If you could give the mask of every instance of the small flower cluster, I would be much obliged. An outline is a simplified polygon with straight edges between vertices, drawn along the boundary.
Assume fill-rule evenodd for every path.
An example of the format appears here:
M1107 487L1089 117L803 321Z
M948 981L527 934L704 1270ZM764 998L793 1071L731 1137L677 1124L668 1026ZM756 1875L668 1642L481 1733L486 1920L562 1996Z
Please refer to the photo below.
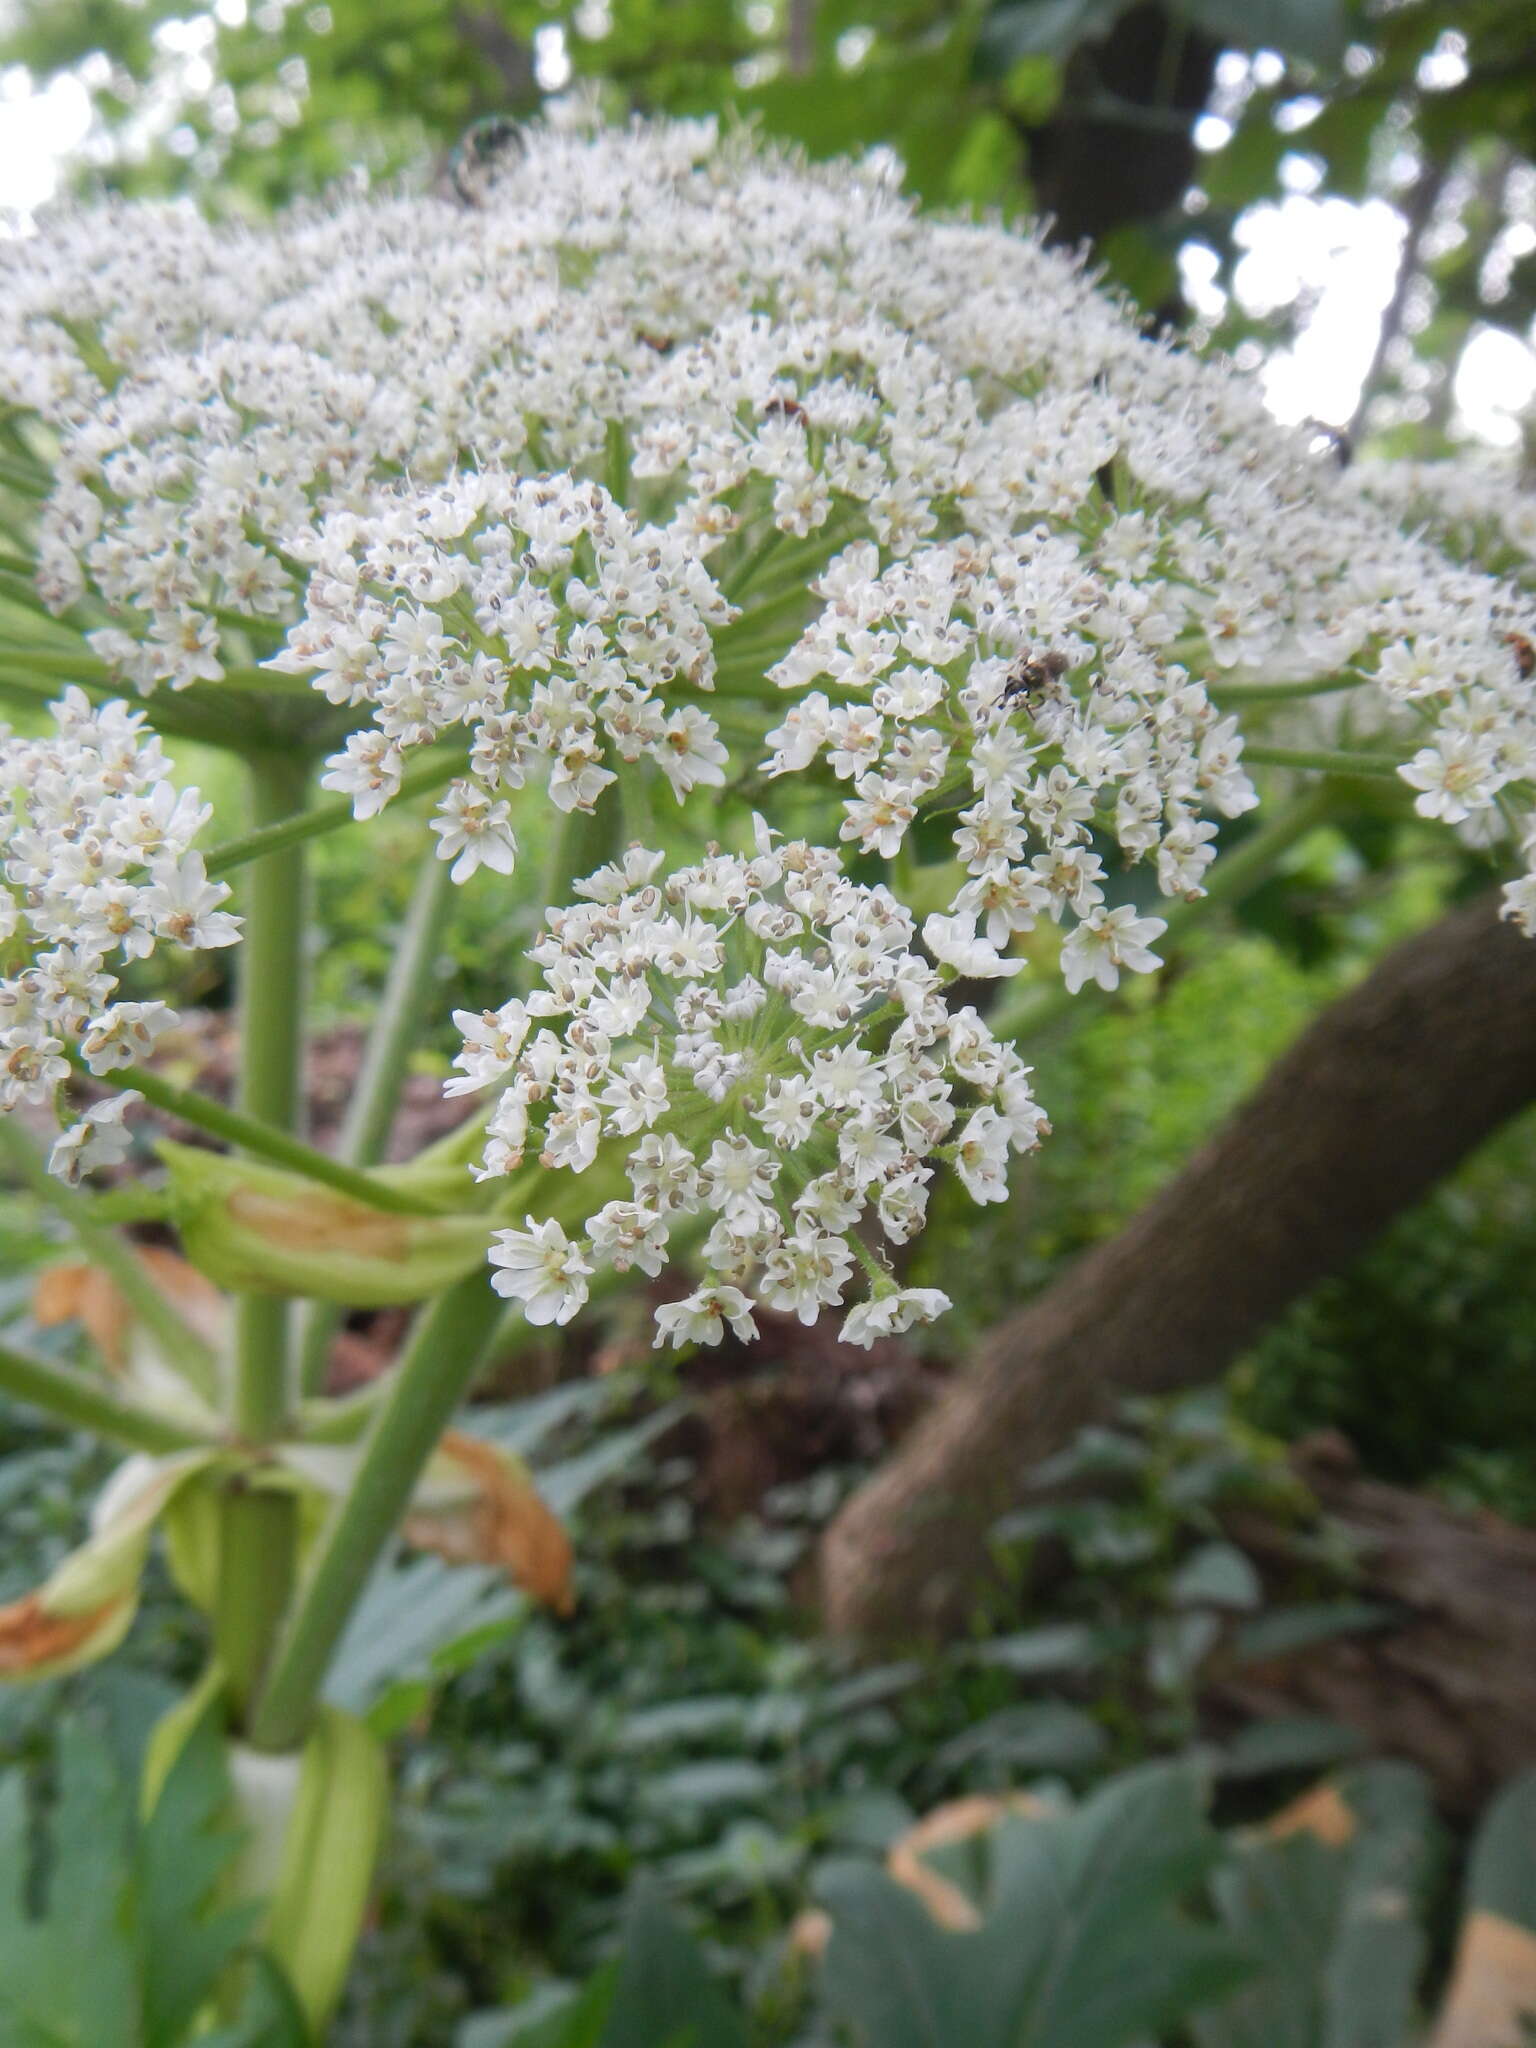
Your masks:
M947 1008L949 920L930 917L921 937L940 965L919 953L912 915L885 889L849 882L835 851L777 839L758 819L750 856L711 851L705 860L658 879L664 856L637 848L577 886L582 903L549 914L548 930L531 952L543 975L535 992L482 1017L456 1013L466 1041L451 1092L501 1086L489 1120L482 1178L512 1174L531 1150L545 1169L580 1174L621 1153L628 1191L588 1213L574 1238L553 1218L498 1232L491 1252L496 1286L538 1324L570 1320L599 1268L658 1275L681 1226L693 1238L704 1279L688 1297L657 1310L657 1343L718 1343L726 1326L749 1337L758 1303L812 1323L863 1275L865 1295L846 1312L841 1335L857 1345L931 1319L949 1305L939 1290L902 1287L863 1240L866 1232L903 1246L922 1228L936 1161L947 1161L978 1204L1006 1199L1008 1154L1033 1150L1046 1126L1017 1053L995 1038L974 1008ZM1010 967L974 944L963 961L966 974L1005 974Z
M92 1073L102 1076L141 1058L175 1017L162 1001L111 1001L117 985L114 963L146 959L161 942L202 949L228 946L238 937L237 921L219 907L230 893L224 884L210 881L192 841L210 814L194 790L176 790L157 740L144 730L144 715L117 701L95 708L74 688L52 707L56 732L34 739L0 729L0 806L7 846L0 890L0 1112L25 1104L50 1105L71 1071L67 1053L74 1047ZM93 1108L56 1142L50 1164L65 1179L123 1156L128 1138L121 1119L131 1091Z
M971 543L923 548L881 573L871 542L847 548L812 587L826 608L769 674L784 690L804 691L769 736L771 775L801 772L820 756L852 789L840 835L864 852L894 857L927 803L958 809L954 847L970 878L955 897L955 914L999 949L1044 916L1075 919L1061 953L1064 977L1073 991L1091 979L1112 990L1121 966L1140 972L1158 964L1147 948L1164 923L1106 903L1106 863L1090 842L1096 830L1114 838L1128 863L1152 857L1165 894L1198 896L1217 830L1202 811L1234 818L1258 801L1241 767L1236 720L1219 715L1203 685L1173 664L1156 664L1144 643L1148 620L1111 572L1098 573L1044 528L1003 546ZM1130 546L1155 556L1159 537L1144 515L1129 515L1106 532L1100 556L1115 563ZM1159 626L1171 638L1184 607L1170 595Z
M652 762L680 800L697 785L720 786L727 757L713 720L693 701L670 702L673 692L706 693L714 680L710 628L730 615L699 559L670 532L635 526L602 486L565 475L527 479L489 468L445 482L427 497L405 490L389 493L371 516L333 512L313 538L308 614L270 668L310 675L333 704L372 708L373 722L353 733L325 778L326 786L351 796L357 817L373 815L397 791L406 754L456 729L467 729L470 773L453 784L434 827L457 882L481 865L510 874L517 848L505 793L521 789L534 762L541 764L550 800L560 809L589 811L617 774L605 761Z

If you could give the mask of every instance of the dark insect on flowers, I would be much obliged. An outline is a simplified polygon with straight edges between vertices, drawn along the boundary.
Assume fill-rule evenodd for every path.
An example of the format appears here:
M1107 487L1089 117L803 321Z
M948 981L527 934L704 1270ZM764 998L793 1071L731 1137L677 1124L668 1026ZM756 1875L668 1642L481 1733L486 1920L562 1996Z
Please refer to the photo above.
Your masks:
M1522 680L1529 680L1536 672L1536 644L1525 634L1513 631L1504 635L1504 641L1513 654L1518 672Z
M809 426L808 416L804 408L798 401L783 395L776 395L763 406L762 413L765 418L793 419L805 426Z
M516 120L504 114L492 114L475 121L454 146L447 160L446 179L454 195L468 208L483 205L495 168L522 147L521 127Z
M1000 700L1005 705L1028 701L1045 693L1066 674L1071 665L1070 659L1058 650L1048 650L1039 655L1025 654L1010 669Z

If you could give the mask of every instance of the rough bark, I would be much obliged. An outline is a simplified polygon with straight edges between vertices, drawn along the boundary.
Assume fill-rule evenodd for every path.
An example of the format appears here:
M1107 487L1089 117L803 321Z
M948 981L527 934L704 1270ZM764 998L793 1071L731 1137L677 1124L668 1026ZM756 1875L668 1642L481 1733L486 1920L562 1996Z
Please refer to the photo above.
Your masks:
M1359 1729L1373 1752L1404 1757L1427 1771L1446 1810L1471 1816L1509 1776L1536 1760L1536 1531L1513 1526L1490 1513L1458 1512L1424 1496L1363 1477L1343 1439L1327 1432L1298 1446L1291 1463L1332 1521L1351 1539L1359 1561L1354 1595L1391 1604L1401 1616L1395 1625L1226 1673L1206 1692L1205 1704L1241 1716L1317 1713ZM1272 1560L1283 1574L1293 1549L1293 1534L1247 1515L1229 1518L1230 1531L1262 1568Z
M1322 1013L1229 1121L1124 1229L1077 1261L1041 1298L1001 1324L885 1468L855 1494L826 1534L820 1563L826 1624L840 1636L882 1642L942 1634L964 1623L986 1568L988 1527L1018 1496L1023 1475L1127 1392L1157 1393L1213 1379L1270 1319L1353 1255L1499 1125L1536 1097L1536 943L1498 922L1494 903L1485 899L1457 910L1388 954L1360 986Z

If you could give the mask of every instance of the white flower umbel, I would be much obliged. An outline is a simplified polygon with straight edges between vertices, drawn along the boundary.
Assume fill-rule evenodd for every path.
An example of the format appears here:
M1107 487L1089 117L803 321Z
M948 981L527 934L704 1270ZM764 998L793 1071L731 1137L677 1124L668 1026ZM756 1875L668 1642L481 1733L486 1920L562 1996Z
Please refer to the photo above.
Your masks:
M175 1017L161 1002L113 1002L120 962L144 959L161 942L195 949L224 948L238 937L238 921L219 907L230 894L226 884L210 882L191 842L210 814L193 791L176 792L157 739L144 729L144 714L117 701L95 708L77 688L52 707L55 732L31 738L0 728L0 816L5 826L0 909L0 1113L23 1103L51 1106L76 1051L98 1076L141 1058ZM51 1165L64 1179L124 1156L129 1138L120 1121L128 1096L92 1108L54 1147Z
M659 857L637 849L577 886L585 902L553 912L531 955L543 978L526 1000L480 1019L465 1013L464 1080L504 1084L488 1120L484 1175L510 1174L531 1151L549 1171L586 1172L604 1147L623 1161L631 1198L596 1207L573 1239L555 1222L500 1233L492 1255L498 1289L523 1301L531 1321L563 1321L585 1301L590 1274L606 1268L659 1272L680 1219L695 1217L704 1282L696 1294L657 1313L657 1341L717 1343L726 1326L749 1333L758 1303L811 1323L858 1291L847 1329L855 1344L933 1318L948 1304L936 1289L900 1289L858 1234L862 1229L904 1244L922 1225L934 1162L950 1158L979 1202L1005 1195L1007 1154L1035 1147L1044 1125L1020 1060L970 1007L951 1013L942 994L956 969L921 954L911 915L886 888L851 883L834 850L778 841L759 820L750 856L711 851L703 861L658 879ZM972 1164L985 1129L986 1170ZM978 943L959 949L968 972Z
M754 772L822 775L837 789L848 856L896 857L925 813L945 816L968 880L949 910L995 950L1045 916L1074 927L1132 900L1120 869L1145 862L1172 899L1204 890L1222 823L1254 804L1243 739L1373 753L1404 766L1424 817L1518 846L1532 808L1535 518L1512 465L1344 469L1268 417L1255 382L1145 336L1070 260L999 224L924 220L875 169L803 164L694 122L610 132L531 124L470 205L386 195L221 230L183 209L115 205L66 217L0 249L0 399L46 421L61 450L40 540L39 589L61 611L89 599L94 653L135 686L220 690L271 662L355 717L328 776L365 817L390 802L414 749L462 740L466 764L437 821L441 852L459 877L514 861L517 793L530 779L566 811L601 805L623 775L687 796ZM1242 691L1339 684L1317 701Z

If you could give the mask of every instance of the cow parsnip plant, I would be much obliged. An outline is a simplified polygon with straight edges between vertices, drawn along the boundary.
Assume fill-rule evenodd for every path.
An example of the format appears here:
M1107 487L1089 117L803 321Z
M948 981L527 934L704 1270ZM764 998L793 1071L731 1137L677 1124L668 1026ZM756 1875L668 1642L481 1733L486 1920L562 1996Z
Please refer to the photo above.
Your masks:
M355 1937L384 1791L373 1739L322 1701L327 1665L373 1567L400 1528L459 1557L496 1557L556 1604L567 1595L564 1540L513 1463L449 1424L500 1324L568 1322L598 1288L676 1270L655 1341L682 1346L753 1334L760 1303L866 1343L942 1314L946 1297L898 1277L941 1168L984 1205L1047 1129L1019 1049L1031 999L977 1005L973 985L1024 973L1075 992L1155 969L1166 918L1222 888L1221 828L1273 794L1280 808L1225 866L1248 877L1369 775L1422 815L1505 851L1508 914L1536 920L1531 611L1513 574L1530 556L1530 518L1513 486L1357 475L1269 420L1251 383L1144 334L1069 261L1000 226L919 217L877 168L811 170L700 123L603 133L569 123L528 130L445 199L363 197L247 229L148 204L62 214L0 251L1 695L28 708L0 748L9 829L0 915L0 1128L18 1170L117 1286L133 1330L115 1382L0 1349L0 1385L133 1451L101 1499L89 1541L33 1596L0 1613L0 1669L22 1677L70 1669L121 1641L157 1525L184 1591L212 1617L210 1670L156 1748L162 1778L188 1726L213 1716L259 1847L242 1865L313 2025L323 2028ZM339 1148L322 1154L301 1135L306 842L430 790L438 800L414 901ZM403 1167L380 1160L452 886L485 867L516 906L546 904L525 977L493 1013L456 1012L464 1129ZM241 1077L233 1106L172 1083L153 1056L172 1012L143 990L161 948L239 949ZM323 1397L326 1345L343 1306L421 1304L393 1371L351 1403ZM200 1127L226 1149L163 1145L166 1187L90 1192L90 1169L125 1157L131 1120L160 1108ZM255 825L235 837L174 776L163 743L188 736L244 763ZM115 1229L135 1213L169 1214L203 1286L158 1284ZM1428 530L1457 525L1458 488L1496 538L1498 573L1458 563ZM560 820L555 883L531 882L517 842L533 806ZM57 1117L45 1165L27 1134Z

